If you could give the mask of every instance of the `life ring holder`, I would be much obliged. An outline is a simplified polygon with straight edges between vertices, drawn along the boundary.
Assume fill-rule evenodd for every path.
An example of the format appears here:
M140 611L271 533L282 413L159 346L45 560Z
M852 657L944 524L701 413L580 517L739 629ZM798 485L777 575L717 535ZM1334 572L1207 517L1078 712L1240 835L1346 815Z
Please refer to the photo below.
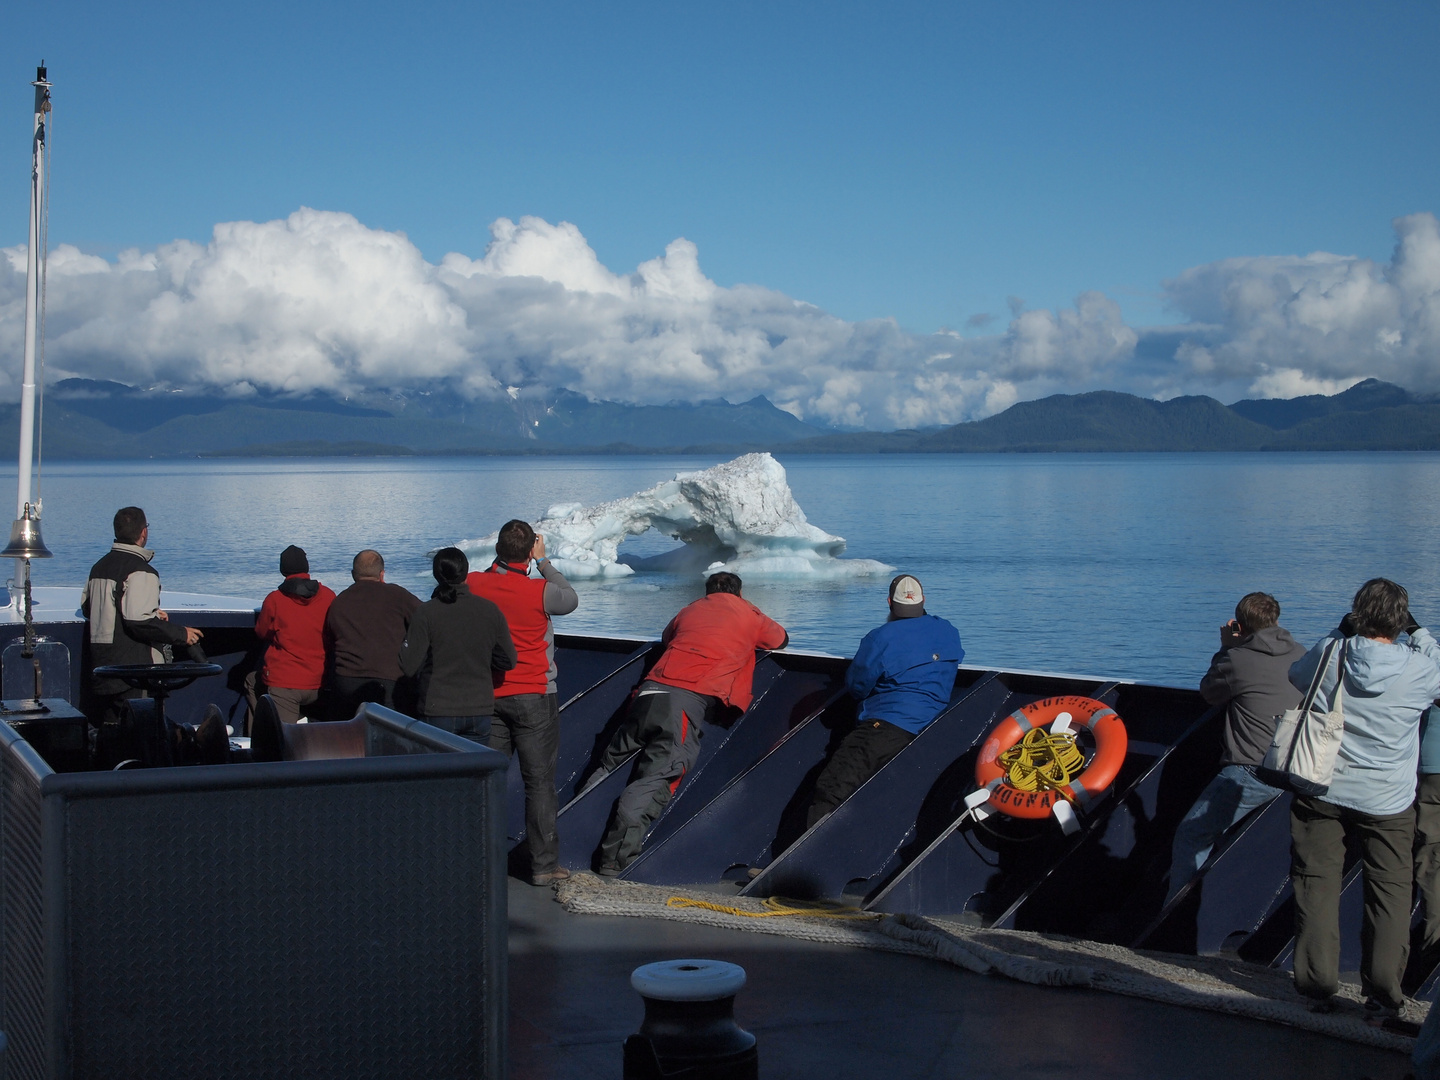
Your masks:
M1080 829L1073 808L1086 809L1111 787L1127 755L1128 738L1123 722L1111 707L1096 699L1080 696L1061 696L1038 700L1010 714L993 729L980 750L975 773L977 788L966 800L967 812L980 821L995 811L1017 819L1036 820L1054 816L1068 835ZM1036 790L1022 790L1011 783L1001 756L1037 729L1049 728L1050 735L1068 734L1074 724L1086 728L1097 743L1092 757L1079 773L1058 784L1042 780Z

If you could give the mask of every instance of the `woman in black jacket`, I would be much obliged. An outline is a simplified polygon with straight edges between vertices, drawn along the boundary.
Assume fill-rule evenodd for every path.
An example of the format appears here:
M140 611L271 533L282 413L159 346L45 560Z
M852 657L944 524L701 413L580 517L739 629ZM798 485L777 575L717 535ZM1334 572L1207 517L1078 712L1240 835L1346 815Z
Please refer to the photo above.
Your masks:
M494 710L492 670L508 671L515 666L517 657L506 620L495 603L472 594L465 582L469 567L467 557L458 548L446 547L434 554L433 571L437 584L430 601L419 605L411 619L398 657L405 676L420 674L420 717L431 724L485 746Z

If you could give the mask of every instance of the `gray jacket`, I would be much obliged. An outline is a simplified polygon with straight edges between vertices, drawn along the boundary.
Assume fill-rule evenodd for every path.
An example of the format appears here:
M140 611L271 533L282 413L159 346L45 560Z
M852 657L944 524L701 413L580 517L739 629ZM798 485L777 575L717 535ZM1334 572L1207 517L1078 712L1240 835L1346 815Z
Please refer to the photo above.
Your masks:
M1282 627L1274 626L1260 630L1217 652L1199 688L1206 702L1213 705L1227 704L1227 722L1225 726L1223 763L1227 765L1258 766L1262 762L1274 736L1277 717L1286 710L1298 705L1302 694L1291 685L1288 677L1291 666L1305 654L1305 649Z
M1412 635L1389 644L1362 637L1349 637L1344 664L1344 729L1332 783L1322 801L1377 816L1398 814L1410 808L1416 794L1420 717L1440 691L1440 646L1428 630L1420 628ZM1318 642L1290 671L1293 685L1307 690L1328 637ZM1317 693L1317 707L1332 708L1337 684L1336 664L1333 659Z
M185 628L160 617L161 587L158 573L150 564L154 551L116 540L109 552L92 567L81 601L81 610L88 623L89 668L109 665L165 663L164 647L183 648L186 637ZM100 696L125 692L129 686L121 680L98 678L91 674L91 690Z

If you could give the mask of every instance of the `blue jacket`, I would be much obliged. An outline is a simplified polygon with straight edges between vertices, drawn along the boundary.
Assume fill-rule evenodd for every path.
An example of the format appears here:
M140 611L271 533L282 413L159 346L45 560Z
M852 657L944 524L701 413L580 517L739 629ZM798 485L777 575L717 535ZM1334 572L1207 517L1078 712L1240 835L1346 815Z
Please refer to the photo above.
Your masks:
M935 616L925 615L911 618L891 619L866 635L847 671L846 688L853 696L863 700L859 714L861 720L882 720L917 735L949 704L956 680L956 668L965 655L957 629L950 623Z
M1432 706L1422 716L1420 728L1421 746L1419 771L1422 776L1440 774L1440 706Z
M1440 691L1440 644L1423 628L1391 645L1363 637L1349 637L1345 663L1344 728L1332 782L1322 801L1376 815L1391 815L1407 810L1415 798L1420 750L1420 717ZM1327 639L1323 639L1290 669L1290 683L1303 690L1307 689ZM1322 678L1317 700L1324 709L1333 707L1336 679L1334 663Z

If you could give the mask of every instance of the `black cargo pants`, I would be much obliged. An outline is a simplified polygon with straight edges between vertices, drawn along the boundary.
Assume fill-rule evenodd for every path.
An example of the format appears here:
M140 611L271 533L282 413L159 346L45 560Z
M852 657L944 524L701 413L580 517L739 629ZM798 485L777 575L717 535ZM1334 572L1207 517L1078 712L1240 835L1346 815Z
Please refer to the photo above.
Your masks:
M648 827L662 812L686 773L692 768L700 752L700 722L719 699L647 680L642 683L624 724L619 728L601 759L599 773L608 775L638 751L632 778L617 802L614 817L599 847L599 868L603 872L617 873L638 856Z
M877 720L862 720L846 736L817 779L814 797L807 814L807 830L835 809L912 741L917 736L888 722Z

